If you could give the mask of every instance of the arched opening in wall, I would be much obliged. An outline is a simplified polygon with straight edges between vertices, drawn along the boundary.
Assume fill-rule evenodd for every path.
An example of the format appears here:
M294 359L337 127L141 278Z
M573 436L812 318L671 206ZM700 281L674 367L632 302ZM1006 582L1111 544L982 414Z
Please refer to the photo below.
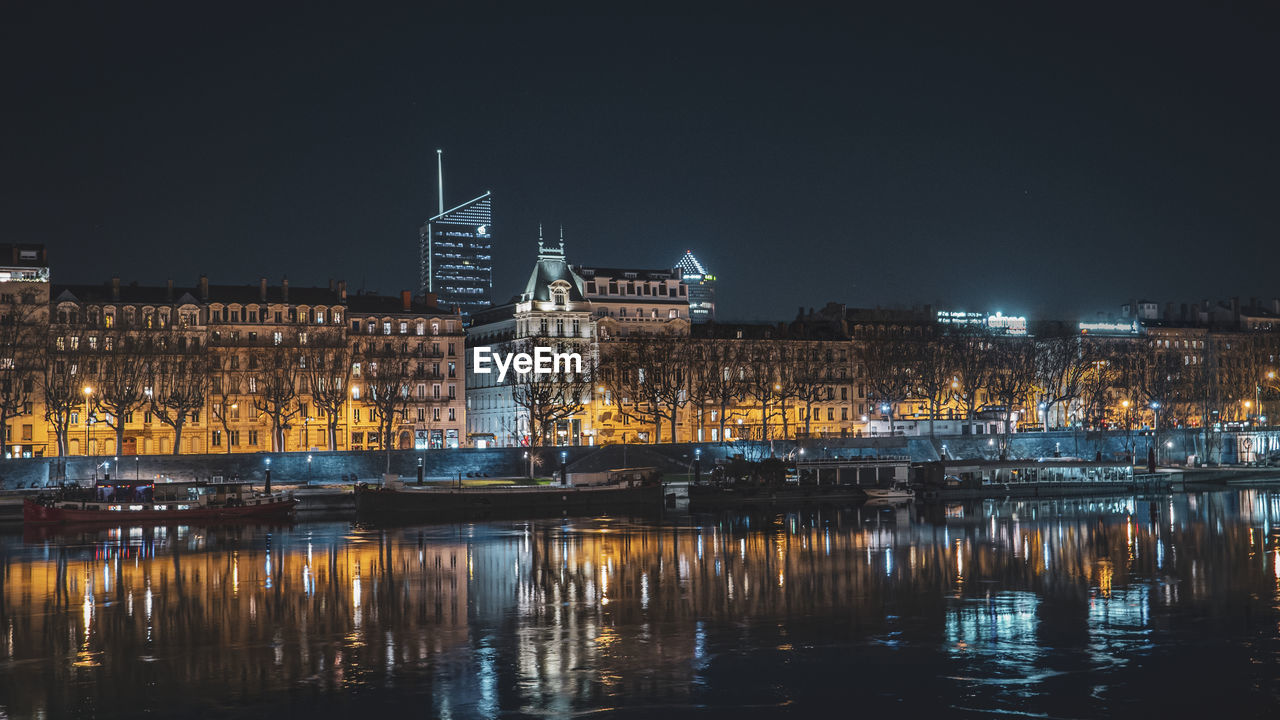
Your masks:
M114 438L110 438L105 441L105 448L104 455L116 455L116 444Z
M122 444L122 452L119 454L126 455L134 455L138 454L137 439L136 437L124 437Z
M406 430L401 432L399 436L399 449L404 450L412 449L412 437L410 432Z
M68 455L74 456L80 454L81 450L80 440L72 438L68 444Z
M160 454L169 454L170 450L170 440L166 437L162 437L159 441Z

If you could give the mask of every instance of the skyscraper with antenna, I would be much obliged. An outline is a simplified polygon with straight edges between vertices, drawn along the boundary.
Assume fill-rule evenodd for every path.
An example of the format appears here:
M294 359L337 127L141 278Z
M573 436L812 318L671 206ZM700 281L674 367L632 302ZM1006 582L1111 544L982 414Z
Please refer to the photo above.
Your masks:
M420 229L419 242L420 246L419 263L420 288L423 295L434 294L439 305L448 308L458 307L466 318L492 304L493 265L492 252L491 195L488 191L459 205L446 209L443 182L442 150L437 149L438 200L436 213Z

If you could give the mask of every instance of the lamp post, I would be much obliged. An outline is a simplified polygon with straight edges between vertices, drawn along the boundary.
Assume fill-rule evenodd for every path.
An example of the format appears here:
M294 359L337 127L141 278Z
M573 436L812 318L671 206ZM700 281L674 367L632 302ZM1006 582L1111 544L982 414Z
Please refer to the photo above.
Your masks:
M266 458L265 462L266 466L264 492L269 495L271 492L271 471L270 467L271 463L271 458Z
M87 385L82 389L85 396L85 419L86 433L85 454L86 458L90 456L89 444L90 442L90 425L92 424L90 418L90 402L93 389Z
M311 470L312 466L312 455L308 453L307 458L307 471L308 485L310 485L312 478L312 474Z
M1153 412L1152 444L1154 461L1158 466L1159 462L1159 432L1160 428L1159 421L1159 415L1160 403L1157 401L1153 401L1149 404Z
M1128 399L1124 399L1121 403L1124 410L1125 433L1128 461L1132 465L1134 451L1132 445L1131 428L1131 418L1130 409L1131 403Z

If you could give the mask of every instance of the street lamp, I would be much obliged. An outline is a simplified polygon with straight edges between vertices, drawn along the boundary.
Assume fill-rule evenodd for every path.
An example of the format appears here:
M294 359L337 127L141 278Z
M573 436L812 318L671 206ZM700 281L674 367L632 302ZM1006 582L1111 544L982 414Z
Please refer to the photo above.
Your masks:
M1160 403L1157 401L1152 401L1150 404L1153 414L1152 441L1151 446L1154 459L1157 465L1159 464L1159 446L1158 437L1160 428L1158 418Z
M85 396L85 419L86 433L85 454L86 458L90 456L89 444L90 442L90 428L91 424L90 413L90 402L93 389L87 385L83 387L83 392Z
M271 471L270 467L271 463L271 458L267 457L265 460L266 467L265 478L264 492L269 495L271 492Z

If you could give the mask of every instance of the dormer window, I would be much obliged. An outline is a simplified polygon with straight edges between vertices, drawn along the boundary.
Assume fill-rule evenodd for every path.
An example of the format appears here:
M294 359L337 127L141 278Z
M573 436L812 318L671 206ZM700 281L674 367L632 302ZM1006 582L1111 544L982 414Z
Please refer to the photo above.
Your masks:
M561 279L551 285L550 289L551 299L554 305L561 307L566 307L568 303L569 293L568 284Z

